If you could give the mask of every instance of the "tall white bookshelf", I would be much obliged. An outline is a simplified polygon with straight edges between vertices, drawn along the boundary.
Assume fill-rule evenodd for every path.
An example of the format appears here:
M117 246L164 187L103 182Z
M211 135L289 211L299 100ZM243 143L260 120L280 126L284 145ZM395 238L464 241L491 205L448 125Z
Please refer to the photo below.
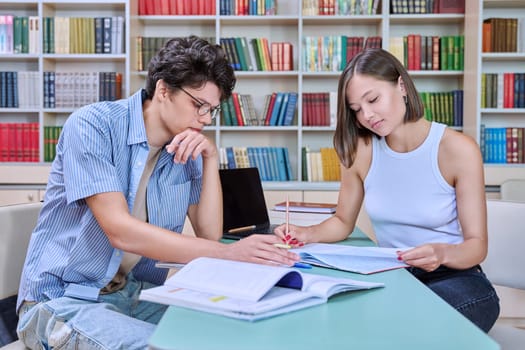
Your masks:
M44 54L0 55L0 62L5 69L39 71L41 80L44 71L52 70L59 71L118 71L123 73L122 95L127 96L144 86L146 72L136 70L137 50L135 42L138 36L179 36L193 34L218 39L231 36L266 37L271 41L290 41L293 45L294 70L275 72L237 71L236 91L254 96L256 111L262 112L263 96L274 91L296 91L299 96L296 115L292 126L284 127L254 126L235 127L218 124L206 128L204 132L217 143L218 147L237 146L275 146L288 148L295 181L264 183L265 189L288 190L336 191L340 184L336 182L300 182L302 169L301 148L305 146L315 149L332 145L333 127L315 127L303 126L301 120L302 111L301 96L304 92L336 91L339 72L306 72L302 70L303 37L307 36L342 35L383 36L382 48L388 49L390 37L418 33L425 35L465 35L465 71L410 71L419 91L443 91L457 89L464 89L464 106L463 132L479 141L479 128L481 123L492 119L492 112L479 109L480 92L478 87L481 73L492 65L511 64L522 67L525 60L522 54L500 55L481 54L481 22L489 15L515 16L517 12L523 14L525 5L519 0L466 0L466 14L390 15L390 0L381 0L376 15L330 16L306 16L302 14L302 2L298 0L277 0L277 16L221 16L218 12L220 0L216 0L217 14L204 16L138 16L138 0L92 0L64 1L60 0L6 1L0 3L0 13L37 16L41 19L47 16L80 16L85 17L122 15L125 19L125 53L116 55L99 54L77 55ZM24 172L37 168L49 169L49 164L42 161L43 125L62 125L73 109L52 109L37 108L29 110L0 109L0 121L38 121L40 125L40 163L0 163L0 173L12 174L14 168ZM497 185L507 178L525 176L525 165L486 165L486 184ZM508 112L501 123L508 124L516 120L523 121L523 110ZM0 175L0 184L20 184L17 180ZM33 182L41 182L41 176Z

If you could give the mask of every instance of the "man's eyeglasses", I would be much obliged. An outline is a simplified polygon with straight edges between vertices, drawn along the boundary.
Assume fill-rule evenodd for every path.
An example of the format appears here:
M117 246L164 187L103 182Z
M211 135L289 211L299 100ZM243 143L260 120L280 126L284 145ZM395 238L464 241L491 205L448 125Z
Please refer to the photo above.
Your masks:
M213 120L217 117L221 110L221 106L212 107L209 103L205 102L202 102L191 94L181 87L177 87L181 90L198 104L197 111L198 115L200 116L204 116L210 112L211 118Z

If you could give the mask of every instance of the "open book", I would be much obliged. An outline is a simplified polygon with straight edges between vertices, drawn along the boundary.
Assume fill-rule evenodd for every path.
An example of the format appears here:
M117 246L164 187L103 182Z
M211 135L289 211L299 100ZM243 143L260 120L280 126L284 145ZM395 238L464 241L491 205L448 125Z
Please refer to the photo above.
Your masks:
M336 244L318 243L312 243L299 248L290 249L294 252L300 255L302 261L314 265L363 274L369 274L398 268L407 267L408 265L402 261L397 260L397 251L410 249L409 247L403 248L360 247L354 246Z
M193 260L167 279L164 285L144 290L140 293L140 299L165 304L173 305L222 315L235 318L253 321L324 303L334 294L350 291L382 287L383 283L373 283L341 278L305 273L287 267L262 265L228 260L201 257Z

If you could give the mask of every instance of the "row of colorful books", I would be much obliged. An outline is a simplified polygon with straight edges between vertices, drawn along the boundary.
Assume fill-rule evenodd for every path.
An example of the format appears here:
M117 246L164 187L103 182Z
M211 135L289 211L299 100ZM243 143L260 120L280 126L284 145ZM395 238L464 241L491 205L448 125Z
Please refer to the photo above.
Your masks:
M153 15L215 15L216 11L216 2L213 0L138 0L138 14L142 16Z
M40 35L38 23L39 19L38 16L17 16L10 14L0 14L0 54L39 54L39 35Z
M220 39L220 44L226 52L228 59L235 70L248 71L284 71L293 70L293 45L289 42L272 42L271 44L267 38L256 38L248 39L245 37L228 37Z
M61 126L44 126L44 145L43 154L45 162L52 162L56 155L56 146L58 142L59 137L63 127Z
M511 72L506 72L504 73L482 73L481 78L481 108L525 108L525 73Z
M43 86L44 108L75 108L99 101L113 101L122 98L122 73L114 72L44 72L43 81Z
M328 126L335 127L336 123L337 103L337 93L333 91L331 92L313 92L303 93L302 98L302 126Z
M0 108L19 108L19 102L18 71L0 71Z
M420 95L423 101L424 107L424 116L427 120L434 121L445 124L449 126L459 127L463 127L463 90L454 90L449 92L420 92Z
M30 122L28 123L0 123L0 162L39 162L39 122Z
M358 53L367 48L380 48L382 44L382 38L379 36L371 36L366 38L362 37L350 37L344 36L308 36L303 39L303 71L308 72L335 71L339 71L343 70L347 63Z
M111 17L43 17L43 53L72 54L121 54L125 52L124 47L124 16L113 16Z
M0 71L0 107L5 108L40 108L40 82L39 73L35 71Z
M410 34L403 37L392 37L389 39L390 47L389 49L408 70L464 70L464 36L423 36L419 34Z
M275 15L277 14L277 8L276 4L277 0L220 0L220 15L258 15L262 16Z
M521 127L487 127L483 124L481 125L480 142L480 146L485 164L486 163L525 163L525 141L524 132L525 128Z
M326 147L322 147L318 150L313 150L306 146L307 147L302 147L302 181L316 182L323 181L340 181L341 178L340 165L339 159L334 148Z
M328 36L308 36L303 39L303 71L308 72L331 72L343 70L347 62L356 54L367 48L377 48L381 47L382 38L378 36L372 36L365 39L358 37L348 37L345 35L330 35Z
M391 10L391 14L424 14L453 13L460 14L465 13L465 0L395 0L390 0Z
M305 16L330 15L373 15L377 14L379 2L381 1L377 0L370 1L366 0L303 0L302 5L302 14Z
M260 116L255 109L252 96L247 94L232 93L232 96L221 104L222 116L222 124L226 126L292 126L295 115L298 96L296 92L274 92L265 96L263 109Z
M135 41L136 49L136 71L146 71L149 63L151 59L165 44L170 38L168 37L146 37L138 36ZM212 43L216 42L215 41L214 37Z
M288 153L288 148L282 147L240 147L233 146L231 147L220 147L220 167L225 169L257 167L262 181L290 181L294 179Z
M525 52L525 18L488 18L483 20L482 29L482 52Z

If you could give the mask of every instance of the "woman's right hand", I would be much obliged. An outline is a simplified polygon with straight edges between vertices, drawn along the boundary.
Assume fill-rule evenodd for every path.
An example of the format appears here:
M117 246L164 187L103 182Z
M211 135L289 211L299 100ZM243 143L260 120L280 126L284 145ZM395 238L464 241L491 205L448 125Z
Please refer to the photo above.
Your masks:
M286 232L286 224L279 225L274 231L275 235L282 239L282 243L289 245L293 247L301 247L305 244L309 242L308 236L309 228L307 227L288 224L288 232Z

